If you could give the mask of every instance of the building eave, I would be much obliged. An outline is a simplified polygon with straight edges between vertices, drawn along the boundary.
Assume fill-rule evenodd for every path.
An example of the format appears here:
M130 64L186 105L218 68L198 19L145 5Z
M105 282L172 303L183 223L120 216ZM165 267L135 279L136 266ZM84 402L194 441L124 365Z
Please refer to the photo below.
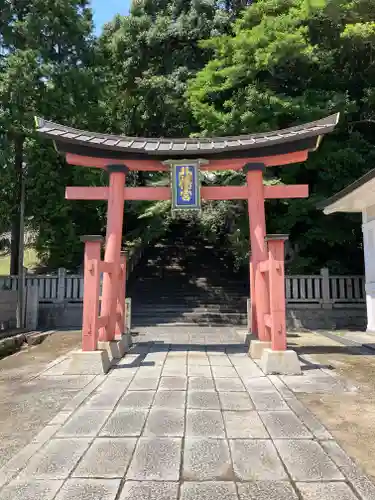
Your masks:
M327 215L338 212L362 212L365 208L371 204L375 204L375 169L373 169L331 197L318 204L317 208L322 210ZM374 198L373 203L367 198L370 193L374 192Z

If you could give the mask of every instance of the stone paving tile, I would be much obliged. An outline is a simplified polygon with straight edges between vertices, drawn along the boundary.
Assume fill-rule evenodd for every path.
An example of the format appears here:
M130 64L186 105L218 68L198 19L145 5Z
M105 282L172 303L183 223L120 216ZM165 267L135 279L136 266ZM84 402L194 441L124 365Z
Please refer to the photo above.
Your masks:
M121 364L117 364L112 367L110 373L109 371L108 378L109 380L116 379L123 379L124 381L128 381L130 382L131 380L139 370L139 366L129 366ZM120 362L118 363L121 363L121 359Z
M177 368L186 367L187 365L187 358L184 358L186 359L179 357L175 358L166 358L165 362L163 366L165 368Z
M357 466L348 456L336 442L332 441L326 441L321 443L324 450L340 469L343 474L349 479L355 489L363 500L375 500L375 485L370 480Z
M188 369L188 376L191 377L210 377L212 376L211 367L208 365L193 365L189 364Z
M68 419L71 416L72 412L73 411L61 411L47 424L50 425L63 425Z
M142 480L154 480L179 481L179 474L181 458L181 438L140 438L135 451L133 458L125 479Z
M245 390L245 388L240 378L215 378L215 384L218 391L229 392L241 392Z
M0 500L50 500L54 499L57 492L63 483L63 481L55 480L36 480L31 478L24 481L16 480L12 482L2 490L0 492Z
M334 392L344 392L345 388L343 384L341 384L339 380L325 373L321 370L317 370L314 374L310 370L307 374L306 371L303 376L280 376L280 379L295 393L302 392L306 393L327 392L331 393Z
M77 394L62 408L62 411L73 411L77 409L101 384L107 377L104 375L98 375Z
M227 441L223 439L205 439L187 438L185 441L182 479L189 481L202 481L209 480L232 481L234 478L233 469L231 465L230 454Z
M62 357L59 359L57 359L50 364L50 367L48 367L40 373L39 372L38 376L51 375L63 375L67 373L70 367L71 360L70 357Z
M247 483L239 483L238 486L239 500L297 500L298 498L291 484L287 481L254 481Z
M205 352L204 353L192 351L188 352L188 364L195 365L209 365L209 359Z
M194 409L220 409L220 404L217 392L211 391L189 391L187 397L187 407Z
M82 438L74 439L53 439L48 442L46 446L35 455L28 463L19 476L20 479L63 479L67 478L79 460L83 455L89 446L91 440Z
M57 434L57 437L91 437L96 436L107 419L111 411L109 410L105 410L91 409L83 407L75 412L71 418L67 421Z
M277 439L304 439L313 437L309 431L292 411L270 411L268 412L259 412L259 415L272 438Z
M163 367L165 369L178 369L181 371L186 371L187 366L187 362L183 359L175 358L177 359L167 359L164 364Z
M262 392L250 392L251 397L256 409L265 411L270 410L289 410L288 406L279 393L275 390L276 391Z
M223 410L235 410L239 411L244 410L251 410L255 408L247 392L219 392L220 403Z
M245 439L266 439L270 437L256 411L223 411L223 415L225 428L228 438L236 439L240 438Z
M47 425L42 431L37 434L31 442L32 443L38 443L42 445L47 442L50 438L54 436L61 427L61 425Z
M303 500L357 500L357 496L355 495L347 484L343 482L326 482L322 483L297 483L296 485L301 495Z
M62 487L55 500L92 500L96 499L105 500L115 500L118 491L120 486L120 480L116 479L69 479Z
M127 468L130 462L136 443L136 438L96 438L88 450L83 458L78 465L73 474L74 477L87 478L122 478L125 474Z
M221 412L216 410L187 410L186 419L186 436L202 437L223 438L225 437L223 420Z
M230 440L230 444L234 470L236 477L243 481L278 480L283 480L287 478L284 468L278 456L275 448L271 440Z
M246 388L251 395L254 392L271 392L275 391L275 388L269 378L265 377L255 377L253 378L243 378L242 380Z
M127 379L128 380L118 379L110 379L107 377L105 381L100 385L93 395L99 393L113 393L111 392L120 393L124 393L131 381L131 378Z
M135 365L135 364L139 365L140 354L136 353L129 352L122 358L124 359L119 360L119 364L121 363L122 366L126 366Z
M19 451L19 452L0 469L0 488L3 486L16 476L19 471L24 468L30 459L40 450L43 445L40 443L30 443Z
M92 409L112 409L117 403L126 389L129 384L127 382L124 386L123 390L114 391L110 392L102 390L100 392L93 394L90 398L85 404L86 407Z
M148 377L150 378L142 377L136 375L132 381L129 387L130 392L131 391L152 390L153 390L157 389L159 382L159 378L155 377Z
M172 482L150 481L126 481L121 494L119 500L177 500L179 484Z
M153 408L164 408L181 409L185 407L186 391L163 390L159 390L155 395L155 399L153 404Z
M150 408L155 395L155 391L128 391L120 400L118 406L120 408Z
M155 367L156 366L160 366L164 364L166 360L167 356L167 352L149 352L144 360L148 363L153 363Z
M343 480L344 478L338 469L322 448L316 441L308 440L275 440L274 443L280 455L292 478L296 481L318 481Z
M120 437L129 436L140 436L148 413L148 409L124 408L118 408L111 416L106 423L100 433L100 436Z
M211 366L225 366L232 367L232 364L230 360L226 355L222 356L211 356L210 354L209 359Z
M214 378L238 378L238 374L234 367L219 366L213 366L211 367Z
M238 500L235 482L224 481L219 482L185 482L181 488L180 500Z
M181 365L173 367L168 366L168 367L165 366L162 371L162 377L184 376L188 375L187 374L187 366L179 364Z
M183 350L182 351L174 350L173 351L169 351L167 355L167 362L170 360L184 360L185 363L187 360L187 351Z
M189 377L188 382L188 390L191 391L206 391L215 390L214 382L212 377Z
M136 377L143 378L147 378L158 379L161 377L162 369L163 369L162 365L158 366L147 366L141 367L140 371Z
M187 386L187 377L178 376L174 376L168 377L162 376L164 377L161 377L159 389L166 390L182 390L182 391L186 390Z
M178 437L182 437L184 433L185 410L177 409L155 409L151 409L151 410L147 419L145 428L143 432L143 436L156 436L161 437L165 436Z
M318 420L298 399L293 396L293 397L286 399L286 401L289 406L297 415L313 434L317 439L322 440L326 440L333 439L332 435L329 432Z
M237 372L240 377L244 379L257 378L261 377L265 377L265 375L262 371L254 362L252 362L245 364L245 363L237 365L234 365Z

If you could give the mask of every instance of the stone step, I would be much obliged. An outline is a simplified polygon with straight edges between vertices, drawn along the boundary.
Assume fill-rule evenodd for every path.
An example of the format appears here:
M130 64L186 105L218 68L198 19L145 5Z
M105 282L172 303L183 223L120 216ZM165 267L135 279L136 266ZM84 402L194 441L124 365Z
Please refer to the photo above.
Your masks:
M246 324L247 320L247 315L243 313L228 313L224 314L210 313L201 313L201 314L186 312L187 313L177 314L166 313L162 314L158 313L152 314L132 314L132 324L136 325L145 324L152 324L176 322L200 324Z
M207 313L218 313L222 314L231 313L246 313L246 307L227 307L218 305L214 305L208 306L199 305L195 307L181 307L180 305L176 305L170 304L163 306L156 304L154 305L134 304L132 310L133 314L137 313L142 314L154 314L157 312L161 314L170 313L174 313L179 312L183 313L187 312L200 314Z
M169 282L166 284L159 283L156 281L146 285L138 284L134 286L129 285L128 290L134 293L138 291L144 293L153 292L157 290L159 294L166 295L175 293L181 296L194 296L209 295L215 296L219 295L232 296L246 296L250 291L246 288L231 289L230 287L212 288L213 287L205 288L185 286L178 283L174 284Z
M158 304L187 305L187 306L196 304L199 305L204 305L237 304L246 304L248 296L240 296L236 297L230 296L204 296L200 297L194 296L187 296L175 294L164 295L158 294L155 292L147 294L133 293L128 292L128 296L131 297L134 303L149 305Z

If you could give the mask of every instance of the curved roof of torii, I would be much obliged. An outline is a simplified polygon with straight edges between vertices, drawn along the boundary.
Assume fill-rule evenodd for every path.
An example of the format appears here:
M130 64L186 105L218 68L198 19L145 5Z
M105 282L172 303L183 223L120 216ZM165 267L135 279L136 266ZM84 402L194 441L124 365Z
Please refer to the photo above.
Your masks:
M264 157L291 153L304 150L313 151L318 147L320 138L325 134L334 130L339 118L339 113L313 122L276 131L270 132L228 137L204 138L149 138L118 136L79 130L36 117L37 130L41 135L54 141L59 152L98 158L111 158L120 160L137 159L169 160L185 158L210 158L214 159Z

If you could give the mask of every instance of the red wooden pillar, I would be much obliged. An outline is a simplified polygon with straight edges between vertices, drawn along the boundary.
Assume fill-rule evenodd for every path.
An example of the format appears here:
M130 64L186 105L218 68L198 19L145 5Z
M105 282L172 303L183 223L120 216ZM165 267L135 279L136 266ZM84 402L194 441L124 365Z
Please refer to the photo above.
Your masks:
M270 306L271 328L271 347L273 351L285 351L287 347L286 328L286 312L285 289L284 256L284 245L289 236L281 235L269 235L265 238L268 244L269 262Z
M82 351L93 351L97 350L98 332L99 303L100 285L100 273L101 245L104 239L100 236L84 236L80 238L85 244L84 267L84 291L83 314L82 339Z
M267 253L265 243L266 230L265 211L265 202L263 180L264 164L256 163L253 164L249 163L244 168L247 177L248 199L248 204L250 231L251 254L250 273L251 306L252 314L252 332L256 334L261 341L270 341L269 336L265 328L264 317L268 312L268 295L267 278L260 272L259 263L267 259Z
M117 319L116 324L115 335L116 339L120 339L125 332L124 321L125 323L125 315L126 281L126 252L121 252L120 259L120 274L118 290L117 313Z
M250 248L249 257L249 263L250 285L250 303L251 307L248 316L248 331L251 332L256 333L257 322L256 321L256 311L254 311L255 295L255 279L252 260L251 249Z
M105 262L112 263L114 272L110 273L105 273L103 279L103 287L101 316L108 316L108 321L106 327L100 329L99 339L102 341L112 341L115 336L117 303L119 279L120 259L122 236L124 205L124 190L126 175L128 168L123 165L109 165L107 168L110 178L108 197L107 224L105 258Z

